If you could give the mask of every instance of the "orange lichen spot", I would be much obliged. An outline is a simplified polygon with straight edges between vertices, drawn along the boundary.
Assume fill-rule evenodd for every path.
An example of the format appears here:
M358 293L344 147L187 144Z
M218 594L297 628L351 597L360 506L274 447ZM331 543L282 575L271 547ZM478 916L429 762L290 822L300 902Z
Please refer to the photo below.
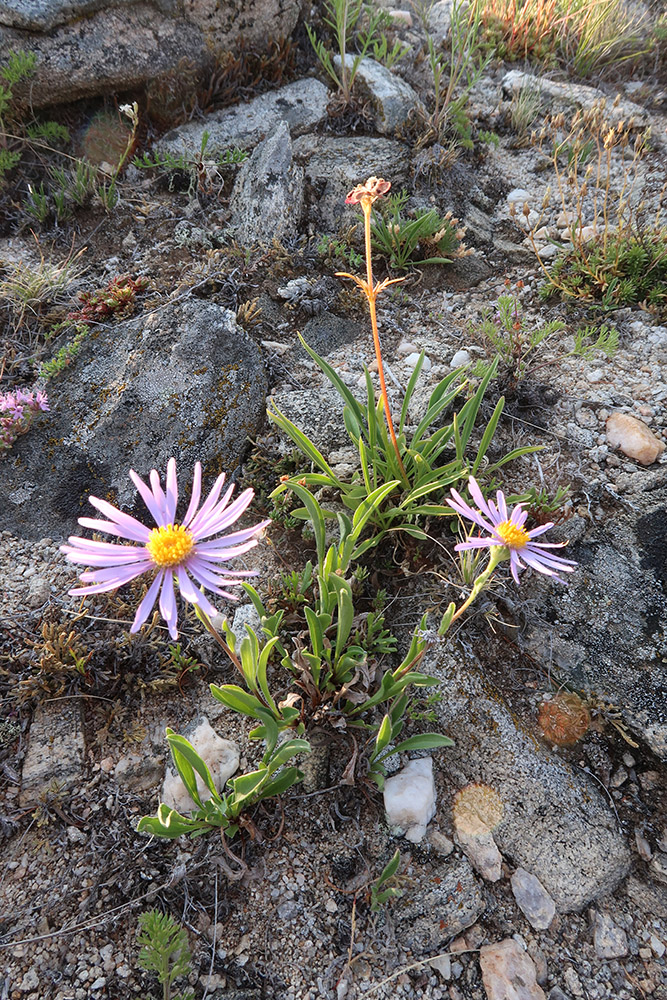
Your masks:
M544 697L539 709L538 722L544 736L549 742L559 746L572 746L582 739L588 730L591 720L589 708L575 692L564 691L552 696L548 695Z
M473 836L480 836L490 832L501 823L504 815L504 808L501 797L495 789L485 783L474 783L466 786L459 791L455 797L453 809L454 820L457 831Z

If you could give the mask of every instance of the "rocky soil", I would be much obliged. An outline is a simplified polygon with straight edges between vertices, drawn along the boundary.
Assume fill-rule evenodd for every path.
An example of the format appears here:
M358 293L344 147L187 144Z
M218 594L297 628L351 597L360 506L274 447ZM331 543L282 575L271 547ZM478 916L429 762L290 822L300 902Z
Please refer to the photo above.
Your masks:
M667 522L667 328L664 317L639 308L601 312L538 297L544 276L528 228L545 263L567 225L557 198L544 207L545 190L557 181L548 157L518 142L509 121L515 95L535 82L500 61L492 62L470 96L473 124L500 136L432 173L402 128L424 82L409 55L393 75L369 63L361 72L366 114L341 121L304 45L296 80L154 134L154 151L195 156L207 131L208 175L200 186L128 167L119 183L120 201L110 215L90 206L65 227L43 228L36 243L17 210L0 245L0 281L45 255L54 262L85 246L82 266L56 299L21 316L7 293L1 391L35 382L46 387L51 407L0 461L0 562L3 572L0 642L1 997L13 1000L120 1000L158 994L155 977L138 967L137 917L152 907L171 913L186 930L194 958L190 984L197 1000L338 1000L367 997L436 1000L667 1000L667 686L665 529ZM486 420L501 393L507 399L490 458L525 444L543 447L503 468L500 484L507 493L571 486L551 533L580 565L566 588L526 572L518 589L506 573L444 640L433 633L423 668L440 682L412 705L410 726L449 734L454 747L418 755L432 757L434 810L423 837L409 837L386 821L383 797L370 782L346 783L352 747L346 733L316 732L303 784L255 811L252 824L226 847L217 837L163 842L135 832L138 818L155 811L168 762L164 728L190 733L204 720L239 749L241 769L258 760L244 723L212 699L207 685L233 681L232 668L187 610L180 614L179 650L172 650L160 617L128 640L139 588L78 601L66 594L76 577L58 550L95 494L139 513L128 468L145 475L175 455L186 484L196 459L203 462L207 484L222 470L257 492L248 523L275 512L267 496L291 463L290 446L265 419L267 397L312 437L341 476L354 467L338 398L298 341L300 333L360 396L375 359L364 306L335 271L360 269L325 247L324 233L342 242L361 216L344 195L372 173L410 191L410 207L432 207L460 218L472 255L413 272L378 304L392 405L397 407L420 352L427 355L414 403L416 417L439 380L456 368L494 357L481 325L501 294L513 293L528 330L559 319L564 327L541 343L525 373L501 364L485 404ZM368 591L387 590L388 621L403 651L425 610L432 624L464 592L448 527L430 521L431 544L381 548L369 563ZM622 95L613 113L654 137L636 182L648 210L658 210L664 176L666 82L640 66L619 79L573 81L556 72L541 80L544 113ZM47 382L38 380L33 355L49 356L41 324L48 307L62 315L81 306L77 296L126 273L148 279L131 316L95 321L77 356ZM259 571L258 589L275 597L281 574L313 557L310 539L284 517L240 564ZM539 724L540 708L564 689L580 694L591 722L573 746L556 746ZM470 831L454 804L471 784L490 790L502 803L491 832ZM573 355L576 329L603 320L619 334L616 354ZM398 896L375 912L369 889L399 847ZM251 154L241 167L213 172L214 157L233 145ZM410 17L399 16L396 31L416 52L424 39ZM66 113L84 129L98 105L70 103ZM239 624L250 611L222 602L219 609ZM4 19L8 32L25 33L36 27Z

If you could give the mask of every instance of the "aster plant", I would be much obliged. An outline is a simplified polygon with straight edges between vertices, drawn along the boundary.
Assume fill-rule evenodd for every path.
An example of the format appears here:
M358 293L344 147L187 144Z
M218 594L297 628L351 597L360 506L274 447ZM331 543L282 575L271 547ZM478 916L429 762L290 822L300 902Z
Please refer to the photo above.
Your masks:
M133 544L117 544L72 536L61 549L69 561L93 568L81 573L80 580L86 585L69 591L73 596L112 591L144 574L155 574L147 593L138 606L130 631L135 634L147 619L159 597L160 613L167 625L172 639L178 639L175 584L184 599L194 605L207 620L218 613L198 585L228 600L237 600L226 588L239 586L243 578L255 575L253 571L223 569L222 564L248 551L257 545L258 538L270 522L264 521L250 528L235 531L222 537L212 538L238 521L253 499L254 491L248 488L232 502L233 484L221 495L225 480L224 472L218 477L208 497L198 511L201 495L201 464L196 462L190 502L182 522L176 523L178 492L175 460L171 457L167 466L166 489L162 488L158 471L150 472L150 489L132 469L129 475L157 526L151 528L102 499L91 496L89 502L109 520L82 517L78 520L82 526L127 540Z
M538 542L533 539L541 536L554 526L552 521L530 530L525 528L528 515L522 503L518 503L510 513L503 491L497 490L496 501L486 500L474 477L469 478L468 489L477 509L466 502L456 490L452 489L448 501L452 509L462 517L483 530L485 534L470 537L455 546L455 551L467 551L477 549L489 549L489 561L485 570L474 580L470 595L458 610L454 603L450 604L443 618L439 631L439 635L444 635L452 623L460 617L488 584L500 563L509 561L511 574L515 582L519 584L519 570L530 568L561 583L566 583L558 573L569 573L575 570L577 563L557 556L551 550L564 547L565 543Z

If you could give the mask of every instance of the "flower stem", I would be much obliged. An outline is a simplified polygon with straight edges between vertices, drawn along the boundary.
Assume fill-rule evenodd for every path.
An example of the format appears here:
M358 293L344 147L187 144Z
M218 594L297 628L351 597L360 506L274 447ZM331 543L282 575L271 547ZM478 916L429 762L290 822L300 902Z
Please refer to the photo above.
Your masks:
M404 467L393 424L384 374L383 362L378 330L375 302L378 294L378 289L374 284L373 280L371 250L371 221L372 203L368 200L363 200L362 205L364 216L366 269L367 273L366 296L368 301L375 352L378 366L378 372L386 421L402 477L408 486L409 481Z
M506 548L500 546L496 546L490 550L489 563L485 571L476 578L469 596L451 618L450 625L461 616L479 595L489 581L498 564L509 556Z

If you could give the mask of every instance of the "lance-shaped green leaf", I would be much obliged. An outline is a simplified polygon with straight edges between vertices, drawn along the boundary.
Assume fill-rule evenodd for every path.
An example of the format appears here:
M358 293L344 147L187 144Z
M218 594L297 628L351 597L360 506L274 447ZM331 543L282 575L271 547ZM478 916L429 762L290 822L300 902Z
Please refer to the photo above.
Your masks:
M213 797L219 801L218 792L208 767L204 761L187 739L167 728L166 734L174 762L180 776L192 799L200 806L202 805L195 776L196 771Z

